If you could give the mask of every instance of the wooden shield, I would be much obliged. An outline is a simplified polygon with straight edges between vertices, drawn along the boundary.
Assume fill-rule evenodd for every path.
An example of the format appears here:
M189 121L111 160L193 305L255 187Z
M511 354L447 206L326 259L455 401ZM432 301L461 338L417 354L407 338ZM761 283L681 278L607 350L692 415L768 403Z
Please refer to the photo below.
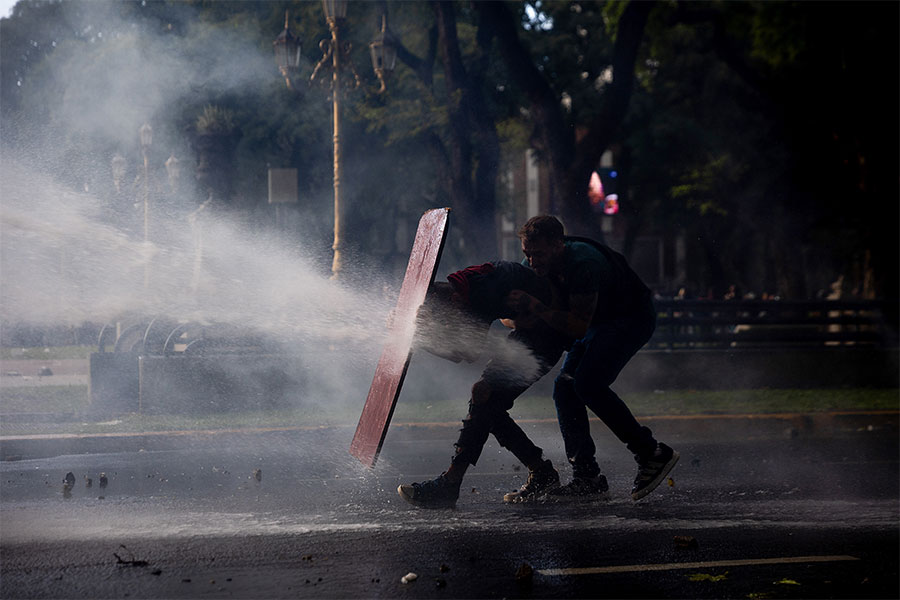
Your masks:
M349 452L369 468L373 466L382 447L410 360L417 311L424 301L427 290L433 281L446 236L450 208L428 210L420 220L411 254L394 313L386 344L381 355Z

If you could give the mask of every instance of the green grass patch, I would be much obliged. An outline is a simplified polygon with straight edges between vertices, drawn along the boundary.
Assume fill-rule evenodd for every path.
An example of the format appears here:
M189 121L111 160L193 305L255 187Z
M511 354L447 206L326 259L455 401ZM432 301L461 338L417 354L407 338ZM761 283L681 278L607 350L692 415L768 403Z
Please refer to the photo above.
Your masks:
M860 388L855 389L825 389L805 390L783 389L721 390L673 390L667 391L623 394L622 398L636 416L643 417L652 416L739 414L809 413L838 411L900 410L900 389L872 389ZM555 409L551 397L527 396L518 400L511 412L515 419L537 418L555 418ZM440 407L435 410L436 415L446 415L446 407ZM402 414L398 405L397 413ZM459 418L459 409L455 409Z
M346 404L325 403L314 405L299 403L296 408L192 415L155 415L149 414L91 415L87 386L37 386L0 389L0 415L8 415L7 419L0 418L0 432L5 435L33 433L89 433L235 429L240 428L354 426L358 420L363 402ZM853 411L898 410L900 389L797 390L779 389L725 391L673 391L627 394L623 398L637 417L679 415L807 413L834 411ZM467 399L462 398L429 404L400 398L393 417L393 423L458 422L466 415ZM517 401L510 414L516 419L555 419L555 411L551 397L527 395ZM57 422L13 417L24 413L65 413L78 415L77 421Z
M97 351L97 346L60 346L58 347L11 348L4 347L0 349L0 360L51 360L74 359L88 359L91 353Z
M88 385L41 385L39 386L21 386L13 387L5 386L0 389L0 415L7 414L36 413L74 413L81 412L87 409L89 405Z
M900 389L881 389L853 388L849 389L760 389L727 391L705 390L688 391L676 390L625 395L623 398L635 414L642 415L747 414L806 413L841 411L897 410L900 405Z

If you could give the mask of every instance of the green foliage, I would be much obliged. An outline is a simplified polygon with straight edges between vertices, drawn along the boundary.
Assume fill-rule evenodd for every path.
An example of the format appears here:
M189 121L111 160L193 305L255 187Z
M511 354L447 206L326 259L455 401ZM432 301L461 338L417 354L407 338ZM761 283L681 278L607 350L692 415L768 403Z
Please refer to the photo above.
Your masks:
M683 231L706 247L689 262L689 279L701 287L722 285L724 276L746 287L763 286L790 296L807 296L836 276L863 242L859 235L872 226L867 209L847 212L848 206L867 206L891 221L896 212L870 187L869 201L862 201L863 184L853 165L858 159L841 138L850 131L869 140L860 143L876 153L897 154L867 122L872 109L865 107L866 88L883 87L877 74L859 81L858 74L871 70L884 53L874 49L896 36L859 14L850 15L837 4L748 2L663 4L650 16L635 95L622 140L633 159L630 172L634 195L624 202L671 236ZM868 98L897 98L895 84L892 91L873 92ZM897 122L885 106L875 110L882 117ZM801 254L801 261L784 261L784 255ZM878 12L884 7L867 4L864 10ZM822 242L828 237L840 239L840 244ZM897 255L893 248L882 256ZM722 242L742 238L744 243ZM861 44L871 51L857 51Z
M755 4L753 13L750 19L750 56L764 61L771 69L793 68L802 54L806 51L810 27L815 25L809 22L810 13L806 12L797 2L772 2Z
M652 233L691 240L688 277L699 287L752 282L786 295L808 296L840 272L859 271L867 254L882 296L897 297L897 117L897 52L897 3L857 3L852 11L839 2L657 2L644 33L629 112L612 145L623 162L622 216L630 219L635 235ZM196 133L232 132L234 147L229 173L236 205L265 215L267 166L298 168L306 234L329 243L332 145L331 107L327 89L306 84L329 33L318 1L212 2L204 0L131 2L22 0L10 18L0 19L0 103L5 145L36 151L59 179L79 189L111 188L108 160L117 152L128 159L131 179L141 158L136 129L146 121L155 127L150 159L157 169L171 153L185 159L196 158ZM450 202L448 186L437 179L448 163L434 148L459 132L451 115L464 96L448 91L439 55L428 67L429 81L399 61L383 95L372 92L378 84L370 67L368 44L380 26L381 2L353 2L342 32L363 87L347 94L343 103L349 234L363 248L383 245L397 228L392 218L413 222L422 204ZM555 97L572 101L564 115L566 134L574 136L601 113L609 83L616 30L628 2L587 1L507 3L515 15L519 38ZM476 75L483 103L477 109L495 124L503 159L509 164L533 143L535 117L494 44L483 55L478 45L478 12L467 2L454 2L460 53L467 72ZM390 29L416 57L426 57L435 16L432 3L387 1ZM301 69L292 79L298 92L287 90L272 60L271 41L283 29L286 9L291 30L302 42ZM388 251L404 254L399 240ZM479 130L464 132L477 143Z
M712 158L705 164L681 176L678 183L671 188L671 198L683 201L686 208L694 210L701 216L714 215L725 216L729 214L727 207L720 204L719 199L738 184L746 174L747 170L746 166L727 154L722 156Z
M628 3L629 2L619 0L605 3L602 9L603 19L606 26L606 33L614 42L617 29L616 28L619 20Z
M234 112L228 109L212 105L207 105L203 110L202 114L197 118L196 125L196 129L199 134L229 134L236 128Z
M599 107L612 55L613 31L626 2L549 2L540 4L540 10L554 23L552 28L534 28L520 32L520 37L528 46L534 59L554 91L560 98L564 93L572 100L569 117L573 123L585 125L595 114Z

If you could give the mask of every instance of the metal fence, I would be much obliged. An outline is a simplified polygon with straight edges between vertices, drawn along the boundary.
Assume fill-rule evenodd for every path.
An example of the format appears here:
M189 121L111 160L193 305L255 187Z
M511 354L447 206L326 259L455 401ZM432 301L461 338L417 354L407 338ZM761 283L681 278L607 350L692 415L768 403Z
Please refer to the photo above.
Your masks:
M897 347L897 329L888 322L884 303L874 301L761 301L657 300L655 304L658 312L657 330L646 348L670 350L715 349L813 348L848 347Z

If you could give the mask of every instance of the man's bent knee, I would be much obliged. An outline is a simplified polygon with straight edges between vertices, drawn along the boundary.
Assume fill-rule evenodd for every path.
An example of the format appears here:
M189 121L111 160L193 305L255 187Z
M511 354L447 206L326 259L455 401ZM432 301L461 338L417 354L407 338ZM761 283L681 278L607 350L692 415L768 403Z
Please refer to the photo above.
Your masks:
M575 379L569 374L565 373L561 373L554 379L553 398L556 402L564 401L569 401L576 398L577 396L575 392Z
M582 376L574 378L572 382L575 393L582 398L591 398L610 386L615 380L617 376L606 373L595 373L588 376Z
M483 380L479 380L472 386L471 395L471 400L474 405L483 405L488 403L491 399L492 389L490 385Z

